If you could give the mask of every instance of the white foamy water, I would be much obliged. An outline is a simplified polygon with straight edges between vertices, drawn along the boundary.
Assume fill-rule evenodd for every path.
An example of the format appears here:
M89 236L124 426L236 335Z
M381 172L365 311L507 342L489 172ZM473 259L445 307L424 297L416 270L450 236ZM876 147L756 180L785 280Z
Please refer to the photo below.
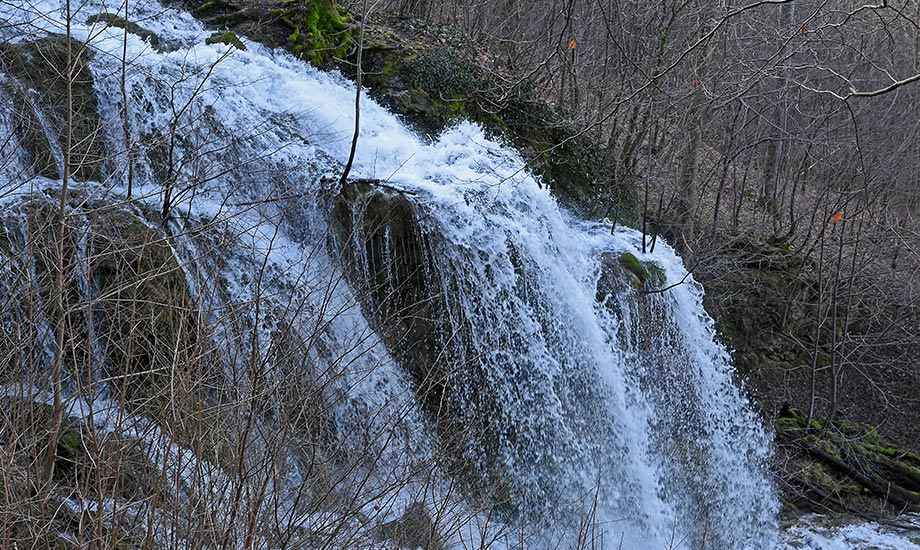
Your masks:
M807 550L920 550L920 523L916 515L907 515L900 518L898 522L905 526L913 526L912 530L883 525L875 522L867 522L842 525L826 525L821 516L813 516L804 518L797 524L789 528L784 534L783 550L803 549Z
M643 254L640 233L581 221L564 212L512 149L487 137L479 127L464 122L429 143L410 132L397 118L365 97L354 177L383 178L411 200L425 247L434 295L443 296L446 333L438 344L453 367L447 399L456 423L477 427L455 452L483 478L460 484L503 485L507 498L497 524L528 524L525 546L535 548L574 544L586 515L597 545L607 548L763 548L777 546L777 497L765 467L772 442L742 392L733 384L731 362L702 306L702 292L671 248L659 241L654 253ZM263 300L267 311L282 311L292 301L301 306L278 316L294 333L316 340L305 362L343 366L334 409L338 427L365 426L361 433L396 439L398 449L376 464L369 487L386 487L388 480L419 475L413 467L432 462L441 437L413 394L412 382L381 343L348 285L341 281L344 270L329 248L328 213L335 187L322 178L337 175L349 152L355 88L341 77L318 72L286 54L247 41L248 51L203 43L209 35L190 15L149 2L132 3L134 21L157 33L168 51L159 54L136 36L128 35L129 148L125 146L120 78L123 30L84 24L88 16L113 9L90 0L75 19L74 34L92 45L95 87L105 132L106 180L87 191L107 200L125 196L129 161L134 163L134 194L154 209L163 201L163 146L172 147L171 166L177 221L171 226L192 287L199 285L195 270L220 275L223 291L195 290L216 319L231 305ZM473 495L456 495L450 475L437 469L425 479L367 500L366 512L388 506L396 518L424 491L428 509L450 500L458 516L475 507ZM0 17L11 23L0 38L13 42L61 30L60 4L44 0L24 6L0 0ZM621 273L612 284L609 265L626 252L662 270L668 291L640 296ZM214 218L229 235L221 262L196 262L202 241L181 236L183 229ZM8 203L30 193L34 179L18 160L0 166ZM445 539L448 546L473 547L489 529L473 519ZM226 335L228 364L253 350ZM290 476L271 485L282 501L300 475L292 465ZM255 328L269 358L276 324ZM496 538L494 547L521 547L518 530ZM307 526L325 518L290 514L286 521Z

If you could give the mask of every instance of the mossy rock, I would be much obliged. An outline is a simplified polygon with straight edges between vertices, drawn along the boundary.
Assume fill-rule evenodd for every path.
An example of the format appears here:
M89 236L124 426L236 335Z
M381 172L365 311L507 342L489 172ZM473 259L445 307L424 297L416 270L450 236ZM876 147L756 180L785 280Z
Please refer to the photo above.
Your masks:
M143 414L174 427L171 436L194 450L202 458L227 467L234 442L227 437L229 422L211 390L220 386L221 364L205 344L197 304L169 239L144 219L142 212L92 201L76 192L72 194L64 243L65 287L64 306L72 321L92 314L94 338L90 342L81 322L68 322L64 365L67 379L87 387L104 378L113 395L131 412ZM56 259L56 203L38 198L22 205L26 227L18 228L28 239L18 237L11 242L18 260L33 262L36 276L35 284L46 307L45 316L52 320L60 317L53 294ZM94 366L84 359L90 351L102 359Z
M337 6L333 0L295 0L283 2L281 8L271 11L270 15L278 17L292 31L288 37L288 47L291 52L318 67L322 67L332 60L344 58L346 53L356 44L356 32L350 23L351 17L344 8Z
M413 202L405 195L364 184L346 184L335 198L330 221L337 246L345 263L345 271L357 295L362 308L391 353L411 378L423 409L438 432L445 456L457 462L459 470L463 470L461 457L463 441L457 440L457 435L470 428L459 423L462 413L454 399L458 391L453 385L458 376L451 374L453 364L447 342L456 337L446 316L447 307L438 273L430 268L429 252L432 244L419 225L419 214ZM396 537L402 528L394 527Z
M197 7L194 11L194 15L199 16L207 16L219 11L232 8L232 4L223 0L209 0Z
M356 27L346 9L330 0L167 0L167 4L177 4L186 9L205 24L220 31L213 36L216 42L226 43L216 37L230 31L238 36L243 36L272 48L281 47L317 67L324 68L337 59L343 59L356 43Z
M227 31L222 33L214 33L205 40L205 43L209 45L218 44L222 44L234 47L245 52L247 49L245 45L236 34L230 31Z
M129 406L157 407L166 403L170 397L162 389L170 387L176 373L174 368L181 365L194 365L198 351L197 303L191 295L183 272L168 240L136 214L114 206L91 203L77 191L71 194L63 243L65 273L63 306L69 312L85 310L89 299L87 285L80 281L86 276L92 293L92 307L97 316L94 331L104 350L109 377L115 390ZM53 320L63 315L53 308L58 301L52 297L55 286L58 206L55 202L38 197L22 205L27 226L21 229L28 235L28 255L22 255L34 263L37 287L47 308L46 315ZM67 352L67 356L80 357L85 353L84 332L76 330L66 341L75 348ZM91 376L79 362L75 361L72 367L75 378ZM86 272L76 267L86 265Z
M614 296L629 293L636 301L642 301L647 293L661 288L665 285L666 279L663 269L653 262L641 261L633 254L627 251L619 253L615 252L605 252L600 259L600 274L597 285L597 299L600 303L606 300L609 294Z
M73 541L89 536L106 548L140 548L139 539L130 533L131 527L127 525L114 526L97 511L91 508L75 512L72 507L74 502L116 501L127 507L155 500L160 488L161 469L150 459L148 442L98 429L78 418L65 416L55 448L53 476L43 488L38 482L39 474L48 456L54 413L50 405L33 401L30 395L6 395L0 399L0 447L4 452L4 489L0 494L0 506L3 510L4 542L25 543L44 548L73 548Z
M663 285L666 279L663 269L653 262L641 261L633 254L629 252L623 252L619 258L619 263L628 273L634 277L636 282L643 288L654 288Z
M607 172L600 147L578 127L566 123L564 115L549 106L529 83L523 82L511 87L484 69L474 55L477 49L470 41L456 38L449 28L413 20L387 20L367 26L363 56L364 81L374 98L400 115L420 133L434 136L461 120L470 120L483 126L488 134L507 142L521 151L531 170L541 178L567 206L588 217L613 217L620 223L637 223L636 190L607 180L601 175ZM352 63L342 63L336 66L342 73L353 77L356 71Z
M19 129L21 141L32 157L34 169L37 174L52 178L61 178L56 151L64 151L66 144L65 133L67 114L68 83L66 79L67 55L67 39L59 35L51 35L41 39L20 44L0 43L0 61L3 71L13 76L12 90L21 118ZM103 141L97 105L89 63L92 53L84 43L72 39L71 44L73 73L72 90L73 110L71 165L71 175L79 179L102 181L101 167L104 158ZM48 132L57 137L54 144L49 143ZM42 120L47 121L48 128L43 128Z
M148 42L154 50L161 51L159 36L155 33L133 22L129 21L118 15L113 13L105 12L92 16L87 20L87 24L102 23L108 26L124 29L129 33L133 34Z
M174 369L196 365L199 345L195 301L189 292L185 276L168 242L156 229L149 227L137 216L122 210L110 209L95 213L92 221L90 246L94 256L93 274L101 296L99 307L105 314L100 332L108 342L107 353L112 371L113 385L127 403L145 408L166 406L173 397L167 390L177 379L194 381L198 375L178 372ZM194 393L201 389L184 388Z

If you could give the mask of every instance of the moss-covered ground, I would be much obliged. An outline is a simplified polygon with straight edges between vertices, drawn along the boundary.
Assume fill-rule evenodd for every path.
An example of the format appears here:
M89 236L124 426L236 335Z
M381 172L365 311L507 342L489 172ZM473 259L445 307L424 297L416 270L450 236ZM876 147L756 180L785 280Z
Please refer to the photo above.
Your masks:
M795 515L804 512L829 513L848 513L872 517L886 513L897 513L903 511L920 511L920 459L914 452L899 448L879 435L876 427L863 423L842 421L832 422L816 417L809 419L807 413L786 406L774 423L778 448L778 462L782 467L781 480L787 514Z

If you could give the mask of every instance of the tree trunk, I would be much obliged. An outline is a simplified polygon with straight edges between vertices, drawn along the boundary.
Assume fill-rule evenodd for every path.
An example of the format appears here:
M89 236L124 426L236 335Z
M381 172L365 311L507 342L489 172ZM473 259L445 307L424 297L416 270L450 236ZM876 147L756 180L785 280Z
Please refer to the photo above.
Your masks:
M678 232L683 238L677 242L679 249L681 240L686 241L694 232L694 216L700 192L697 186L696 175L698 166L703 127L703 116L706 110L707 97L705 91L707 72L708 59L711 53L711 44L708 40L701 51L695 67L693 84L695 90L692 96L689 114L687 143L680 164L680 175L675 212L676 224ZM699 32L701 36L705 36L709 31L708 25L702 25Z

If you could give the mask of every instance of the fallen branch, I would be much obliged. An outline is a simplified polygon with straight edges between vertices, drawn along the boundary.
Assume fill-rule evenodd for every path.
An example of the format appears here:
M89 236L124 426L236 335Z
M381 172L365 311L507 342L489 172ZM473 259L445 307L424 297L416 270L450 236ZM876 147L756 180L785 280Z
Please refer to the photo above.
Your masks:
M920 503L891 482L882 480L881 482L865 474L839 458L829 453L811 445L802 440L797 440L792 443L814 458L832 467L836 470L852 479L885 501L903 509L915 512L920 511ZM882 483L887 484L886 488Z

